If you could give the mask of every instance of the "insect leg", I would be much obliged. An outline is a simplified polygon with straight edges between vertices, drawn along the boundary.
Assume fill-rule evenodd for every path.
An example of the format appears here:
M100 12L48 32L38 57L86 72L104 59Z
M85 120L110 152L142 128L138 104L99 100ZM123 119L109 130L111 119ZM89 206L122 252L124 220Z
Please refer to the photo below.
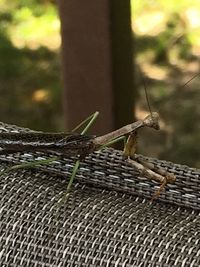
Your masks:
M86 123L86 126L83 131L82 134L85 134L87 131L89 129L96 119L98 117L99 113L97 110L96 112L91 115L83 121L72 130L72 132L77 132L78 129L82 128L82 125L83 127Z
M123 154L124 157L129 158L134 158L135 156L136 149L137 143L137 131L132 132L130 135L129 135L124 147Z
M154 164L143 159L139 156L138 155L136 160L142 164L142 165L151 170L156 174L159 174L162 178L163 176L164 180L160 180L161 185L160 185L159 189L155 192L151 200L152 201L158 197L162 192L167 184L168 183L174 183L176 180L176 176L174 174L170 173L164 169L160 167L159 167ZM153 178L155 181L155 176Z
M59 215L59 211L62 205L67 202L70 192L71 188L78 170L79 170L80 165L80 161L84 158L83 157L82 155L78 160L77 159L73 168L72 173L71 175L68 183L65 192L64 192L60 202L55 205L52 220L52 222L50 226L49 233L49 239L50 239L53 233L54 227L54 225L57 230L58 226L58 224L57 226ZM96 119L99 113L97 112L96 112L93 114L88 118L79 124L73 131L77 131L80 127L82 127L87 121L88 123L81 133L81 135L85 134L86 132ZM55 225L54 223L55 221Z
M164 189L167 183L171 183L175 181L176 179L175 175L172 174L168 172L162 168L158 167L154 164L147 161L143 159L139 156L135 154L136 150L137 142L137 132L135 131L130 134L126 143L124 147L123 155L127 158L128 158L127 161L139 171L139 173L147 177L152 180L154 180L160 183L162 183L161 184L158 190L157 190L152 198L152 200L156 199L161 193Z
M142 156L137 155L136 158L136 160L142 164L147 168L148 168L157 173L165 177L166 177L167 183L172 183L176 181L176 177L173 173L169 173L167 170L155 165L155 164L148 161L142 158L140 157Z

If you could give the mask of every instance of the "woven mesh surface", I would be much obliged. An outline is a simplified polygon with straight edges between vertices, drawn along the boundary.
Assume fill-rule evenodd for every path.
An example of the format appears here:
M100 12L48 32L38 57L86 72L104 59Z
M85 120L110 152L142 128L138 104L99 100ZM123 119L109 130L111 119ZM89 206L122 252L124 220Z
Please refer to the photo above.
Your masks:
M192 168L154 159L149 159L160 166L164 167L177 175L177 180L175 184L167 186L165 192L154 202L150 204L149 199L159 185L143 177L139 177L138 173L122 159L120 152L111 149L107 149L101 152L92 154L82 162L80 170L77 176L72 190L66 202L62 203L61 199L66 188L66 182L72 170L74 160L62 158L48 166L40 166L30 170L20 169L7 173L2 171L14 164L52 156L38 153L17 153L8 156L0 155L1 164L0 189L1 200L0 205L0 266L27 266L42 267L50 266L54 267L69 266L109 266L114 267L121 266L200 266L200 210L200 171ZM30 131L14 126L0 124L0 131Z

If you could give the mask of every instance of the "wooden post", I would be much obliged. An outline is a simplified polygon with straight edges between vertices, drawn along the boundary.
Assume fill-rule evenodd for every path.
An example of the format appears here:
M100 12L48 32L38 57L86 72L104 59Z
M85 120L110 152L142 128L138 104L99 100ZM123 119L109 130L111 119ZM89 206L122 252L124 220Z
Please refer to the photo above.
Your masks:
M110 9L111 13L110 19L111 23L111 41L112 47L111 51L112 55L112 62L113 84L112 84L114 92L114 112L115 124L116 128L120 127L133 121L134 117L134 110L135 98L137 94L137 90L133 85L133 78L134 74L133 63L133 35L131 25L131 18L130 1L124 0L111 0L111 5Z
M63 77L64 85L64 93L63 98L67 129L71 129L82 120L97 110L100 111L100 116L94 127L93 132L99 135L110 131L132 120L132 65L130 21L130 2L125 0L122 5L119 1L99 0L95 1L91 0L80 1L76 0L58 0L61 22L62 46Z

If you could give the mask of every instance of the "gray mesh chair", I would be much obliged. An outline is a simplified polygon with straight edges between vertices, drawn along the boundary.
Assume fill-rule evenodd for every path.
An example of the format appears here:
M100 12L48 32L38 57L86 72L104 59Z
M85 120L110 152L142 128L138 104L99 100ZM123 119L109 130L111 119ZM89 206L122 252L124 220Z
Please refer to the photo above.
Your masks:
M113 267L150 266L200 266L200 171L192 168L154 159L148 159L160 166L164 167L177 176L176 184L167 185L166 189L157 200L150 204L149 200L159 185L143 177L139 177L139 173L122 160L121 153L112 149L107 149L103 151L92 154L88 157L82 163L71 192L65 203L61 200L66 187L67 180L73 167L73 160L62 158L48 166L41 165L30 170L20 169L8 172L2 172L13 164L26 162L52 156L38 153L17 153L10 155L0 155L0 164L1 178L0 189L1 195L0 218L0 266L19 267L52 267L77 266L92 267L96 266ZM0 123L0 131L30 131L18 127Z

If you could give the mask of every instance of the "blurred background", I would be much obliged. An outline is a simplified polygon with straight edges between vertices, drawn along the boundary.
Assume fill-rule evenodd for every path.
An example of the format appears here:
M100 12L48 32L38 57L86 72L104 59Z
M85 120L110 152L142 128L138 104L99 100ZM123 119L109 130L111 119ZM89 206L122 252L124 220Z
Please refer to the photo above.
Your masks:
M161 131L157 132L145 129L140 131L139 138L138 153L200 168L200 89L200 76L198 76L200 69L200 0L178 0L153 0L111 1L112 5L107 6L109 1L102 1L100 7L91 1L68 1L67 5L64 0L56 2L51 0L11 0L0 0L0 121L38 130L49 131L58 131L69 130L81 117L91 111L99 110L104 104L99 128L95 129L97 134L105 133L135 119L140 119L149 113L147 102L144 91L146 85L152 110L159 112L161 119ZM93 90L98 94L98 102L96 106L91 105L95 100L92 94ZM80 84L91 90L81 92ZM89 47L85 51L87 44L91 44L96 54L92 54L93 50ZM197 77L184 86L193 76ZM61 54L61 38L64 45ZM101 81L105 82L101 85L105 92L100 88ZM88 30L89 38L83 27ZM108 34L111 27L111 35Z

